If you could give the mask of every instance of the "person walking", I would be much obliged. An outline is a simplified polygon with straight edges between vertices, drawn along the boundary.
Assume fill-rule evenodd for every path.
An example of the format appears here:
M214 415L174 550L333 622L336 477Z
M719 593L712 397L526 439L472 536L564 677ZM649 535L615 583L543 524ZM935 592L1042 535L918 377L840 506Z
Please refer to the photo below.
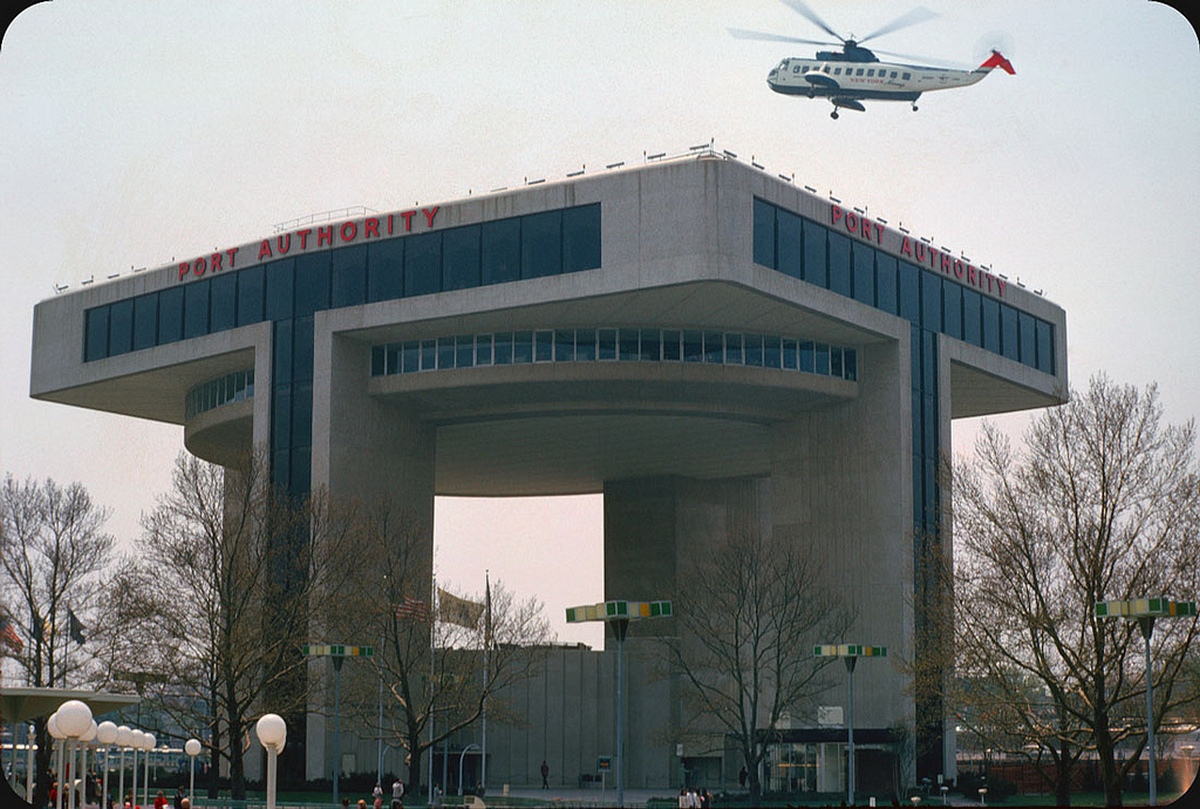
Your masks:
M548 789L548 782L549 768L546 760L543 760L540 768L540 772L542 779L542 789Z

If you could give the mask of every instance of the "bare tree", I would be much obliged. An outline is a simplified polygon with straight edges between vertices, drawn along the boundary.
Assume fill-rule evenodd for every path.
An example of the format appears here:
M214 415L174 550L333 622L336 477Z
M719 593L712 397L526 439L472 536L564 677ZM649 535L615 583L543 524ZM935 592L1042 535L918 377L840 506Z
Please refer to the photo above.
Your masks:
M1067 404L1045 412L1025 433L1022 454L993 426L984 427L971 461L957 464L953 487L956 548L956 643L960 681L966 684L963 718L992 746L1052 762L1059 806L1070 802L1070 769L1084 750L1097 754L1107 806L1120 806L1124 777L1136 766L1147 739L1144 705L1146 681L1141 635L1133 622L1096 618L1093 607L1098 601L1153 596L1192 598L1200 585L1200 483L1194 455L1194 424L1164 425L1156 387L1118 386L1101 375ZM1177 678L1200 631L1196 619L1161 621L1153 639L1154 723L1158 725L1197 698L1193 690L1177 687Z
M425 754L453 734L479 721L483 716L510 721L514 718L503 695L514 683L531 676L551 633L537 599L518 600L501 582L494 582L485 594L469 599L447 594L458 609L434 607L428 527L387 503L373 503L359 511L358 529L371 570L360 578L360 586L345 595L340 612L343 629L378 643L369 679L359 678L361 689L349 698L361 725L376 726L377 688L381 682L388 708L379 734L406 752L408 789L417 793L424 782L421 763Z
M49 479L41 483L31 479L21 483L8 474L0 491L0 598L18 635L24 637L22 653L13 658L23 671L26 682L36 688L91 684L97 671L85 642L85 631L92 622L88 618L104 590L101 579L112 552L114 538L103 530L109 512L95 503L82 485L76 482L64 487ZM39 752L37 760L38 800L45 802L51 751L44 718L35 721Z
M302 712L307 704L306 661L301 652L315 616L321 615L358 566L347 520L335 513L321 493L302 502L275 491L267 478L267 464L260 452L249 457L236 469L223 469L182 453L176 460L171 489L145 518L138 565L125 570L122 607L147 616L145 629L158 639L125 659L133 678L147 684L164 709L185 727L208 726L206 744L217 764L228 763L233 798L245 797L243 753L254 717L268 710L285 714ZM146 591L138 585L151 577L155 585ZM196 715L196 706L206 706L208 714Z
M686 680L686 696L694 708L690 714L700 722L714 723L736 743L746 768L752 801L762 793L758 767L775 739L769 734L786 714L796 714L830 685L821 675L830 658L813 658L813 644L840 637L853 621L838 595L823 584L822 569L815 554L807 547L775 542L748 531L731 533L714 552L688 569L688 585L676 593L674 611L678 632L669 642L672 663Z

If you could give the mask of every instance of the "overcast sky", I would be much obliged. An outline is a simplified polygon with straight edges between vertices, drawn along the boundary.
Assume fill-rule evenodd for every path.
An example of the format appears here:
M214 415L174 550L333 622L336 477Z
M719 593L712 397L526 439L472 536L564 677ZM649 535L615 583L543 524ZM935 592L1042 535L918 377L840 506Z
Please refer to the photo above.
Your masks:
M1016 68L1015 77L996 72L974 87L925 95L916 114L905 103L875 103L831 121L828 101L787 98L767 89L766 72L784 56L811 56L814 46L735 40L726 28L749 28L820 40L827 36L779 0L419 2L122 2L56 0L29 7L8 27L0 51L0 469L17 476L82 482L112 513L108 528L126 545L138 534L140 516L166 488L183 430L29 399L31 310L59 284L69 285L261 238L278 222L353 205L391 211L625 160L710 142L886 218L1039 290L1067 311L1069 373L1076 388L1100 371L1136 385L1158 382L1170 421L1192 419L1200 402L1200 51L1192 25L1170 6L1144 0L927 1L938 18L867 43L878 48L974 67L998 44ZM482 592L484 569L522 595L540 597L561 639L600 643L597 627L566 627L562 608L602 598L600 499L587 497L529 501L437 500L435 531L439 580L467 593ZM864 36L917 5L906 1L812 0L810 4L841 36ZM955 422L955 450L967 452L977 424ZM1019 417L1000 421L1015 431L1025 422Z

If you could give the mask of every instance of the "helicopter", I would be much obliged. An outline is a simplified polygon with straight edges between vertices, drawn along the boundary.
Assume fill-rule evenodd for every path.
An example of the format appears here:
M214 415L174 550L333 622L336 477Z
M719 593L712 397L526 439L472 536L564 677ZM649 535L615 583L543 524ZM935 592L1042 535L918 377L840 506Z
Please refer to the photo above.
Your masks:
M817 51L815 58L784 58L768 75L767 84L774 92L811 98L828 98L834 107L830 117L837 120L840 108L865 112L864 100L907 101L916 112L918 98L925 92L969 86L980 81L997 67L1012 75L1016 73L1012 65L997 49L976 69L970 70L881 61L875 52L861 45L867 40L932 19L937 14L924 8L916 8L860 39L842 37L801 0L781 0L839 42L826 42L735 28L727 29L736 38L840 47L838 51ZM920 58L878 50L882 54L908 60Z

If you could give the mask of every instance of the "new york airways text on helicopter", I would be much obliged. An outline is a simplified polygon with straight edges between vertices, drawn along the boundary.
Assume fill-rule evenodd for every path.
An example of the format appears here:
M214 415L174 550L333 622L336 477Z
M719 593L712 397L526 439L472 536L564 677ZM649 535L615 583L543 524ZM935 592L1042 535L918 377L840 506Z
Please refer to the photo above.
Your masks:
M996 50L974 71L895 62L884 62L860 43L874 37L927 20L936 15L924 9L916 9L858 40L841 37L800 0L783 1L840 42L829 43L740 29L730 29L730 33L739 38L824 45L841 45L841 51L817 51L815 58L793 57L784 59L768 74L767 85L780 94L829 98L834 107L830 117L837 119L839 107L864 112L863 100L908 101L915 112L917 99L925 92L969 86L981 80L997 67L1010 74L1014 73L1011 63Z

